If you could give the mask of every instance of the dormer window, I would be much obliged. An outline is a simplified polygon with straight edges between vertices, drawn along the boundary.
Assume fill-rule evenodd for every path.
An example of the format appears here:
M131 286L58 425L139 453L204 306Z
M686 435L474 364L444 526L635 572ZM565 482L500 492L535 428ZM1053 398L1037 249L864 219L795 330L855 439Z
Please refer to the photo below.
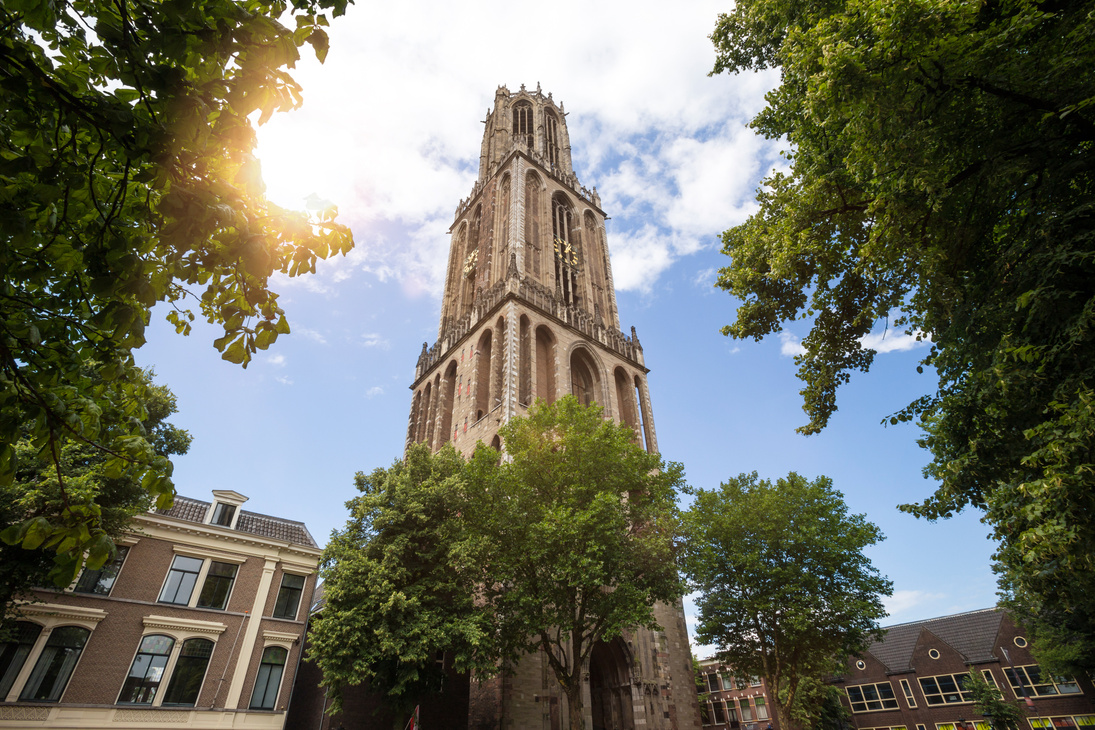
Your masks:
M211 521L212 524L228 527L231 526L236 509L235 505L223 503L216 503Z
M231 490L213 490L213 501L208 510L204 520L206 524L235 529L239 517L241 505L248 500L246 496Z

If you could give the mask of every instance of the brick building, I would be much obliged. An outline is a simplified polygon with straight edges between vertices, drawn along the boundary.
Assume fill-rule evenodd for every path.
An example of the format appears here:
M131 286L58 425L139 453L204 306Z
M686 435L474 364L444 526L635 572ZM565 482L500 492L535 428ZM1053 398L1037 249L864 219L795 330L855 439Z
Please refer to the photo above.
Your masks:
M565 110L548 95L522 87L517 93L500 86L485 122L478 178L469 196L456 208L437 341L432 347L424 343L415 374L406 443L425 442L436 450L449 441L467 456L479 441L501 448L497 434L500 425L525 413L538 397L550 402L570 392L584 403L597 402L608 416L632 426L645 449L658 450L642 349L633 327L630 336L621 331L605 229L605 216L598 193L582 186L573 170ZM583 692L588 728L700 728L683 605L656 605L656 617L664 631L634 631L594 649ZM469 728L559 728L566 718L565 699L543 656L531 654L517 666L515 675L471 686Z
M153 727L282 728L299 658L320 550L302 523L241 510L247 497L233 491L215 489L211 503L178 496L171 510L135 516L130 531L119 541L117 558L100 570L85 570L68 590L36 590L37 601L23 605L15 637L0 647L0 728L130 728Z
M716 660L711 659L700 662L700 675L706 694L705 701L701 703L703 727L715 730L779 730L778 720L769 700L766 685L762 679L735 677L727 667Z
M836 681L846 691L852 726L857 730L990 730L988 723L975 710L968 692L963 691L964 676L973 668L1002 691L1004 698L1025 700L1031 730L1053 727L1058 729L1095 728L1095 708L1092 683L1087 679L1043 676L1031 654L1025 636L1003 610L987 609L889 627L883 640L875 642L861 657L849 657L846 674Z

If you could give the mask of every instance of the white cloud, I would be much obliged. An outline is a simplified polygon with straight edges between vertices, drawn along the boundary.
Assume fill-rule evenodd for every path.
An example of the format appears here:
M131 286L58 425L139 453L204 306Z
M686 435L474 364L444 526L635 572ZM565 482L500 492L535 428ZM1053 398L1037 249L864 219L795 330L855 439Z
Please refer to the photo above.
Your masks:
M364 333L361 337L361 344L366 347L377 347L383 349L388 349L390 345L389 341L385 339L380 335L376 333Z
M327 344L326 336L317 331L302 327L301 327L291 329L293 334L297 334L313 341L319 344Z
M311 193L336 203L358 242L354 254L322 265L320 275L303 277L298 285L334 297L334 285L352 277L395 278L409 295L437 296L442 288L452 215L458 201L469 194L477 173L483 118L500 83L515 91L524 83L534 89L537 82L566 107L576 173L584 186L597 186L612 222L610 233L618 288L647 291L675 261L716 244L718 233L750 214L756 177L774 161L775 145L754 135L744 124L763 106L763 94L779 79L775 72L708 77L715 55L708 37L725 2L698 0L667 14L659 7L612 1L594 4L563 0L556 10L561 17L582 16L563 33L531 37L526 30L540 22L540 7L485 0L458 5L410 1L402 3L356 4L330 26L331 50L324 66L304 58L294 75L304 88L305 107L293 113L277 115L259 131L259 151L272 199L299 208ZM491 18L491 36L526 38L522 53L506 53L503 76L496 44L468 42L480 35L483 17Z
M928 592L920 590L897 590L889 597L884 599L883 604L891 618L897 617L919 606L946 598L945 594Z
M275 379L278 382L284 385L288 386L293 384L293 380L285 376L276 376Z
M801 355L806 353L806 349L801 343L798 337L788 332L784 331L779 333L779 339L781 344L780 351L781 355L788 357L793 357L797 355Z
M880 354L898 351L906 351L927 345L930 341L929 336L923 333L918 333L919 337L901 332L889 330L881 332L869 334L860 339L861 347L875 350Z
M370 399L384 394L384 389L379 386L373 386L366 391L366 397Z
M286 359L284 355L280 354L274 355L268 355L266 358L266 362L276 367L281 367L285 365Z

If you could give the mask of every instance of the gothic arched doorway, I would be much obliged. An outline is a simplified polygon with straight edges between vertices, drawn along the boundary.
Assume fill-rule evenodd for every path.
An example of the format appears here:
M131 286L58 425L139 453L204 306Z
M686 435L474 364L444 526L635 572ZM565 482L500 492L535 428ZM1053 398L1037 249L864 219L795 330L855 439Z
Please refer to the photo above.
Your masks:
M631 692L629 662L629 652L621 638L617 637L610 642L597 642L590 655L590 689L593 730L635 730Z

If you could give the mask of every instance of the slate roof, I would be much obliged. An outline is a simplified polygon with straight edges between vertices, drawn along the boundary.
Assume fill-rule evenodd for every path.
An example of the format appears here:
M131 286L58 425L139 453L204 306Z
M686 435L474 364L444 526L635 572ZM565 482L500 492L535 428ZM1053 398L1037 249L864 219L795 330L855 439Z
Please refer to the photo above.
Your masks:
M314 548L318 547L303 522L295 521L241 510L235 530L242 532ZM177 495L170 510L156 510L158 514L189 522L202 523L211 503Z
M868 648L868 652L884 664L890 672L899 673L912 671L911 661L914 648L922 632L926 630L964 656L967 662L976 663L994 660L993 650L1005 612L993 608L886 627L887 633L881 641L876 641Z

